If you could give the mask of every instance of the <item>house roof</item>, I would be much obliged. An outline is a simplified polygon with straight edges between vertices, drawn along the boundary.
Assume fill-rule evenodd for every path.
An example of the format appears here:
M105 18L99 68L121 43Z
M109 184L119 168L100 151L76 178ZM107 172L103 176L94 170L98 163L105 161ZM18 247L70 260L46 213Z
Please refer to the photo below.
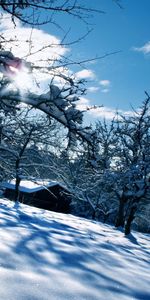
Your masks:
M35 182L27 180L21 180L20 184L19 191L29 193L33 193L42 190L47 189L54 186L58 185L64 189L66 189L63 185L56 181L49 181L51 182L45 181L37 181ZM13 180L9 182L3 182L1 185L2 188L5 188L15 190L15 180Z

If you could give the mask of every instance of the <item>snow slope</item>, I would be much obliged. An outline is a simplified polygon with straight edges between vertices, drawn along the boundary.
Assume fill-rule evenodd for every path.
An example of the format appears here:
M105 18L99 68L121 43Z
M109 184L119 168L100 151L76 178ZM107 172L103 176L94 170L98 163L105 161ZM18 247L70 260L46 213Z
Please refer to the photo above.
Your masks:
M150 236L138 233L135 233L129 238L124 237L123 233L107 225L79 218L74 216L45 211L44 210L22 205L22 204L15 208L13 203L6 200L0 199L0 300L108 300L124 300L131 299L150 300Z

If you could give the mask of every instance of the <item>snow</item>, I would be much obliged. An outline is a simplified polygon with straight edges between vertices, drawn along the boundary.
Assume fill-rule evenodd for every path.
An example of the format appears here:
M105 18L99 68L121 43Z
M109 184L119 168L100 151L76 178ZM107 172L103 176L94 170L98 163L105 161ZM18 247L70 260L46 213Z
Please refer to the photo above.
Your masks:
M0 213L0 238L1 242L0 251L0 299L5 300L106 300L120 300L137 299L146 300L150 300L150 275L149 271L150 263L150 236L146 234L136 233L126 238L121 231L115 229L111 226L69 215L46 211L21 204L16 208L13 202L4 199L0 199L1 208Z
M27 180L21 180L19 189L21 192L32 193L37 192L37 191L45 189L53 186L58 185L64 188L65 187L56 181L47 182L43 181L37 181L35 182ZM15 181L14 179L9 182L4 182L0 185L4 188L15 189Z

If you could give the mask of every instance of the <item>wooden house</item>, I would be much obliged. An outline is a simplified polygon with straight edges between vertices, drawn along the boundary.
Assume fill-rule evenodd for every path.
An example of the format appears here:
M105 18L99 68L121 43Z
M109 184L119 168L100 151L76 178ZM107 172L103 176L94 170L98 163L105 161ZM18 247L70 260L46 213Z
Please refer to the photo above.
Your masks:
M55 181L47 182L46 183L40 182L33 182L25 180L20 181L19 194L19 201L22 203L33 206L41 208L48 210L65 213L69 213L70 211L70 205L71 199L70 201L69 191L61 184ZM4 196L10 200L14 200L15 198L15 181L10 181L12 182L5 182L2 186L4 190Z

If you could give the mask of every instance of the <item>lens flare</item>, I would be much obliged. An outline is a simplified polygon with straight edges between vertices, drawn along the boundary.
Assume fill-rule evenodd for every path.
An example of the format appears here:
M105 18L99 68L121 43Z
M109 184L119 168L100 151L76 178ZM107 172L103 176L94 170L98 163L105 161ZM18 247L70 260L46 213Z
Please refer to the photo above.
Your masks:
M18 69L17 68L13 66L9 66L9 71L10 69L11 73L17 73Z
M33 85L31 74L30 74L28 69L26 67L22 66L23 67L19 69L13 66L11 66L9 67L11 72L12 72L11 76L11 80L12 80L14 86L21 91L23 91L28 90L32 88L32 83Z

